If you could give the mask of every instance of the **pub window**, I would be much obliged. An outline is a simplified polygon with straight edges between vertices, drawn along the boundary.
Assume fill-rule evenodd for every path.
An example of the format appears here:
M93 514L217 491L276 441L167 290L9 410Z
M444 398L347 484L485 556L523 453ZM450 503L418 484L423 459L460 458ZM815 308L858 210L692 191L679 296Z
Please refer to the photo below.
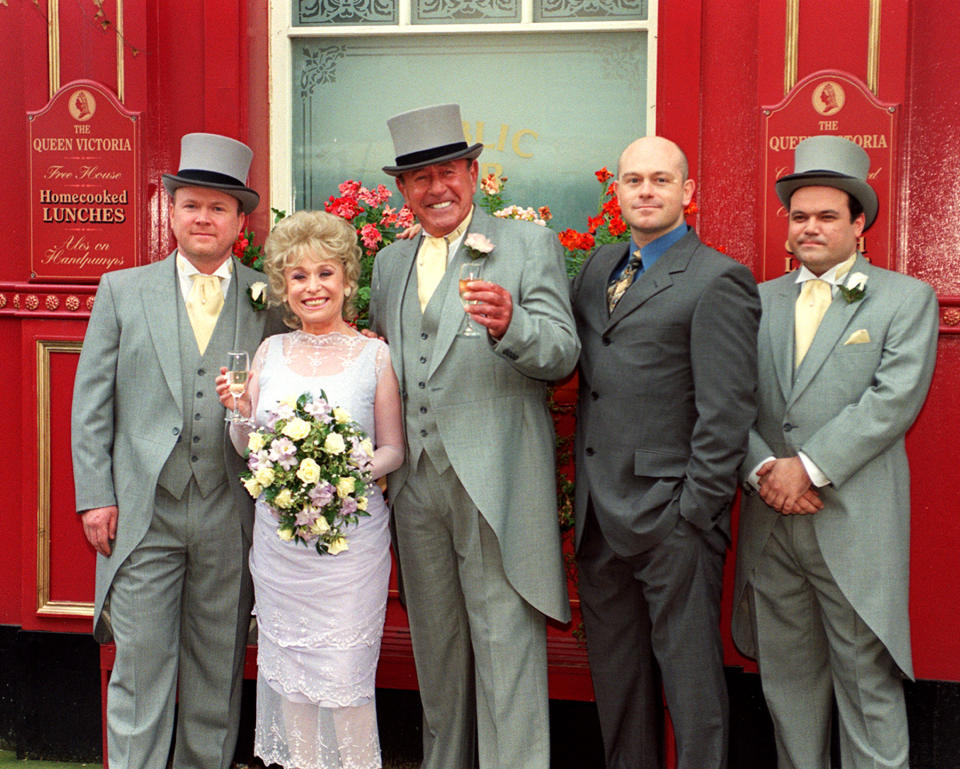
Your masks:
M461 105L466 140L486 145L479 159L482 173L508 177L506 198L522 206L550 205L556 230L585 227L585 215L595 213L599 189L592 173L603 166L612 167L621 148L655 124L656 4L642 0L275 0L271 5L271 204L286 210L320 207L346 178L394 187L380 166L393 164L394 153L385 121L392 114L430 104L454 101Z

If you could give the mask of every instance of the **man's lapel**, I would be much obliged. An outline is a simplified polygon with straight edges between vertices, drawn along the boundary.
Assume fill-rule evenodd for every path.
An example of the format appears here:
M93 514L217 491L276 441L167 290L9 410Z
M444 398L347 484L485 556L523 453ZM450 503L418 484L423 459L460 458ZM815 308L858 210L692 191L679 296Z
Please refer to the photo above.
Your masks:
M794 385L795 331L795 305L799 290L794 280L782 279L778 284L765 311L769 316L766 326L770 337L768 341L774 363L775 372L784 400L789 400Z
M141 284L141 300L149 331L164 378L172 396L179 410L182 400L181 359L179 345L178 303L182 302L176 266L176 250L169 256L155 267L159 279L146 281Z
M384 266L390 272L384 279L385 291L390 292L390 296L386 303L388 314L385 320L387 339L394 351L391 357L399 381L403 387L404 377L402 346L402 334L403 330L402 317L403 307L407 291L411 290L416 292L416 255L423 236L403 241L396 241L397 247L394 251L392 260Z
M638 276L617 304L609 318L607 329L616 324L647 302L650 298L674 285L674 275L685 271L699 242L695 234L691 231L661 255L651 268ZM606 292L604 287L603 303L606 303ZM625 252L619 251L621 259ZM605 276L609 277L609 269ZM614 269L611 263L610 270Z
M255 281L256 276L251 276L242 266L235 257L231 257L233 261L233 273L234 279L228 293L227 301L224 306L224 311L231 311L235 313L234 335L232 350L241 350L246 349L246 345L251 340L260 340L263 335L263 329L266 322L266 311L255 311L250 303L249 288ZM248 350L252 355L255 350Z
M482 262L480 279L496 282L495 275L496 260L499 255L497 249L499 245L493 233L496 228L494 219L482 211L479 207L475 207L472 219L456 251L449 255L446 273L449 277L440 309L440 318L434 350L428 375L432 375L447 354L465 320L465 315L459 295L459 274L460 266L472 257L468 255L464 244L468 234L477 233L485 235L494 245L494 249L489 255L480 258ZM484 332L482 338L486 344Z

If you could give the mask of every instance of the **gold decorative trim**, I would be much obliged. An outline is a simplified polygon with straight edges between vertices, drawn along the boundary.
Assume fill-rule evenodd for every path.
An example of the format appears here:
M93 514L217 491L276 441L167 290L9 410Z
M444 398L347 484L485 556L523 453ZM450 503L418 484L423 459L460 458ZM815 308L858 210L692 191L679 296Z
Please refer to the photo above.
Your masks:
M117 0L116 9L116 15L117 75L117 98L121 103L125 103L125 87L124 34L123 0Z
M784 81L784 95L788 94L797 83L798 75L799 20L799 0L787 0L786 7Z
M875 96L878 92L878 78L880 51L880 31L881 9L881 0L870 0L867 60L867 75L866 84L868 88Z
M48 0L47 5L48 40L48 75L49 97L51 100L60 88L60 36L59 13L59 0Z
M70 601L56 601L50 599L50 582L51 578L50 557L50 475L51 471L50 452L51 395L50 358L51 353L74 353L79 355L82 345L82 341L60 340L36 340L38 466L37 547L37 597L36 610L38 615L93 617L93 603Z

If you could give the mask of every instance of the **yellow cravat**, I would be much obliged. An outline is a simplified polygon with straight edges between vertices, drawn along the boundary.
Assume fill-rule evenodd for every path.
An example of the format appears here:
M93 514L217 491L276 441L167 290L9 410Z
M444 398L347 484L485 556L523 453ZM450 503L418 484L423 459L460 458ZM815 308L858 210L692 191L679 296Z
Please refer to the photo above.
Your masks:
M834 269L834 283L819 279L805 280L795 306L795 366L798 367L808 351L823 318L833 299L833 285L839 285L852 267L856 259L856 252Z
M422 313L423 312L443 277L447 266L448 248L449 244L455 241L464 233L472 219L472 215L465 218L455 230L442 237L436 237L425 234L417 254L418 297Z
M809 279L804 282L795 306L795 365L799 366L810 346L814 338L818 328L832 300L832 284L819 279Z
M190 276L193 282L190 293L186 300L186 306L189 317L201 355L205 352L224 302L219 276L200 273L195 273Z
M448 246L445 238L425 235L417 256L418 286L418 294L421 311L424 311L429 301L443 277L446 267Z

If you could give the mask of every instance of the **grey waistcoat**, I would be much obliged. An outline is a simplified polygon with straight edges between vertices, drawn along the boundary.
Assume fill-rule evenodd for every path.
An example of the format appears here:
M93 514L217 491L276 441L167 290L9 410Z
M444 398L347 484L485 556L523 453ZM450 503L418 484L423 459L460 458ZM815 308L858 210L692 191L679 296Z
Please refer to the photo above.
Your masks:
M236 336L237 281L234 275L212 336L203 355L200 355L183 299L177 302L178 323L180 344L183 415L184 419L178 441L162 469L157 483L179 500L191 477L195 478L201 494L205 497L226 480L224 461L224 448L225 412L215 393L215 380L221 366L226 364L226 353L231 350Z
M450 466L432 411L427 373L430 368L439 323L452 274L450 270L446 271L425 309L421 312L418 296L416 268L412 265L410 278L407 282L401 309L403 370L405 382L400 384L406 394L405 415L405 429L409 467L415 468L422 452L426 452L436 468L441 473Z

